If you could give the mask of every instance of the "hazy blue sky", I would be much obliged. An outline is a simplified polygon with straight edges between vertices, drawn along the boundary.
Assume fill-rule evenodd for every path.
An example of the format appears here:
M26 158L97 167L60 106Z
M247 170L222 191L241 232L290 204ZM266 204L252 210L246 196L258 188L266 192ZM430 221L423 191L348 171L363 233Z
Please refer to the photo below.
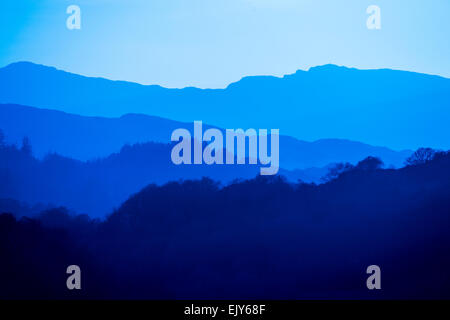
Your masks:
M330 63L361 68L393 68L442 75L450 78L450 0L442 0L227 0L34 0L0 0L0 67L15 61L25 60L52 66L79 74L140 82L146 84L158 84L169 87L197 86L202 87L223 87L248 75L283 75L313 66ZM67 30L66 25L66 7L72 3L81 7L81 30ZM367 17L366 8L373 4L381 7L382 30L368 30L366 26Z

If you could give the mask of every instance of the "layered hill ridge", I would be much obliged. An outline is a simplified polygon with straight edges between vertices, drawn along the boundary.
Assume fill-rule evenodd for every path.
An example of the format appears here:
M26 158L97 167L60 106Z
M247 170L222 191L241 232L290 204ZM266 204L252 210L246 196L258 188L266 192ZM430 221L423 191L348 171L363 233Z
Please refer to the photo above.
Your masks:
M423 74L385 69L377 70L361 70L329 65L312 68L308 71L300 71L280 78L268 76L246 77L224 89L201 89L195 88L169 89L154 85L146 86L128 82L86 77L27 62L19 62L0 69L0 102L43 107L86 116L118 117L128 113L138 113L162 117L185 122L199 120L225 128L279 128L282 134L309 141L332 137L353 140L375 145L380 145L399 150L426 146L444 149L450 148L450 134L446 128L450 113L450 79Z
M0 129L4 131L8 143L19 145L25 136L29 138L33 148L34 155L42 159L46 154L55 152L61 155L83 161L106 157L115 152L119 151L123 145L150 142L154 142L166 144L170 143L171 132L178 128L186 128L192 131L194 124L174 121L157 117L138 114L127 114L118 118L88 117L70 114L59 111L36 108L18 105L0 104ZM304 169L314 167L323 167L335 162L349 162L354 164L368 156L377 156L388 166L401 167L405 159L412 153L408 150L397 152L384 147L376 147L357 142L337 139L324 139L312 142L303 141L282 135L280 139L280 166L285 169ZM205 124L204 129L211 127Z

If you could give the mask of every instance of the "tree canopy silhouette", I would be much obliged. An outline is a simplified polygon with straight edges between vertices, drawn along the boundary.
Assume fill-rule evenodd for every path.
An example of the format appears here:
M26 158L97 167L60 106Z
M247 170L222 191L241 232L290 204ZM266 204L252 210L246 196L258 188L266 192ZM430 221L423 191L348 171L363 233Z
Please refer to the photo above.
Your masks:
M0 215L0 250L3 262L0 266L0 298L103 298L176 299L226 298L230 299L369 298L375 297L364 286L366 266L376 263L384 270L383 279L388 284L376 298L450 298L450 280L447 276L450 265L450 214L450 154L442 152L423 165L394 169L381 169L379 160L372 158L363 160L354 168L341 173L337 178L321 185L289 183L280 177L259 177L223 186L209 179L172 182L161 186L149 185L129 198L105 220L93 220L84 215L75 215L63 208L47 209L34 218L17 218L10 214ZM80 265L85 285L79 293L65 290L65 268L72 264Z

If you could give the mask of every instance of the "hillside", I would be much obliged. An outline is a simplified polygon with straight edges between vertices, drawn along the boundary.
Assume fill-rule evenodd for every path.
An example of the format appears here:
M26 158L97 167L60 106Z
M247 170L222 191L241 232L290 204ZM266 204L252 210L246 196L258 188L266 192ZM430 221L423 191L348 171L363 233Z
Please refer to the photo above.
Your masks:
M104 221L92 220L85 216L71 216L63 209L46 210L38 218L17 220L10 214L0 214L0 248L4 248L6 264L0 264L0 298L35 297L43 298L192 299L446 299L450 297L449 259L450 241L450 154L441 152L433 160L396 170L383 170L363 162L328 183L320 185L288 184L278 177L259 177L222 187L210 179L169 183L161 186L148 185L128 199ZM84 289L73 294L60 284L65 283L64 270L73 261L82 266ZM371 291L366 288L366 267L373 264L379 265L382 273L382 290ZM33 261L33 268L29 268L29 261Z
M118 152L105 157L85 162L61 156L57 154L50 154L43 159L36 159L29 151L12 146L0 146L0 210L4 210L12 207L9 201L1 200L14 199L29 205L50 206L64 206L72 211L89 214L94 217L104 217L111 212L131 195L149 184L161 185L170 181L175 181L208 177L226 185L237 179L250 179L260 174L259 165L175 165L170 161L171 145L151 142L142 144L126 145ZM291 171L281 168L279 174L285 177L292 182L300 180L307 182L319 182L321 177L327 173L327 168L315 168Z

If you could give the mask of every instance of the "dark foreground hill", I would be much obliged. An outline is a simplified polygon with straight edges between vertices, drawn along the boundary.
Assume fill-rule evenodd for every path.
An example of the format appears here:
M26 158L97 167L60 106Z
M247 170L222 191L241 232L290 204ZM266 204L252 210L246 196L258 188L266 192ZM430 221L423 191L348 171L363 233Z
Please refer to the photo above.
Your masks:
M320 185L290 184L277 177L246 180L222 188L209 179L169 183L162 186L150 185L130 198L103 223L83 216L70 216L62 209L49 210L34 220L23 219L18 221L11 215L0 215L0 249L2 256L0 267L0 298L122 298L161 299L238 298L257 299L338 298L437 298L450 299L450 256L450 153L439 153L430 161L414 164L401 169L380 169L376 159L366 159L328 183ZM82 291L65 290L66 267L73 263L82 268ZM377 264L381 269L381 291L369 291L366 287L366 267Z

